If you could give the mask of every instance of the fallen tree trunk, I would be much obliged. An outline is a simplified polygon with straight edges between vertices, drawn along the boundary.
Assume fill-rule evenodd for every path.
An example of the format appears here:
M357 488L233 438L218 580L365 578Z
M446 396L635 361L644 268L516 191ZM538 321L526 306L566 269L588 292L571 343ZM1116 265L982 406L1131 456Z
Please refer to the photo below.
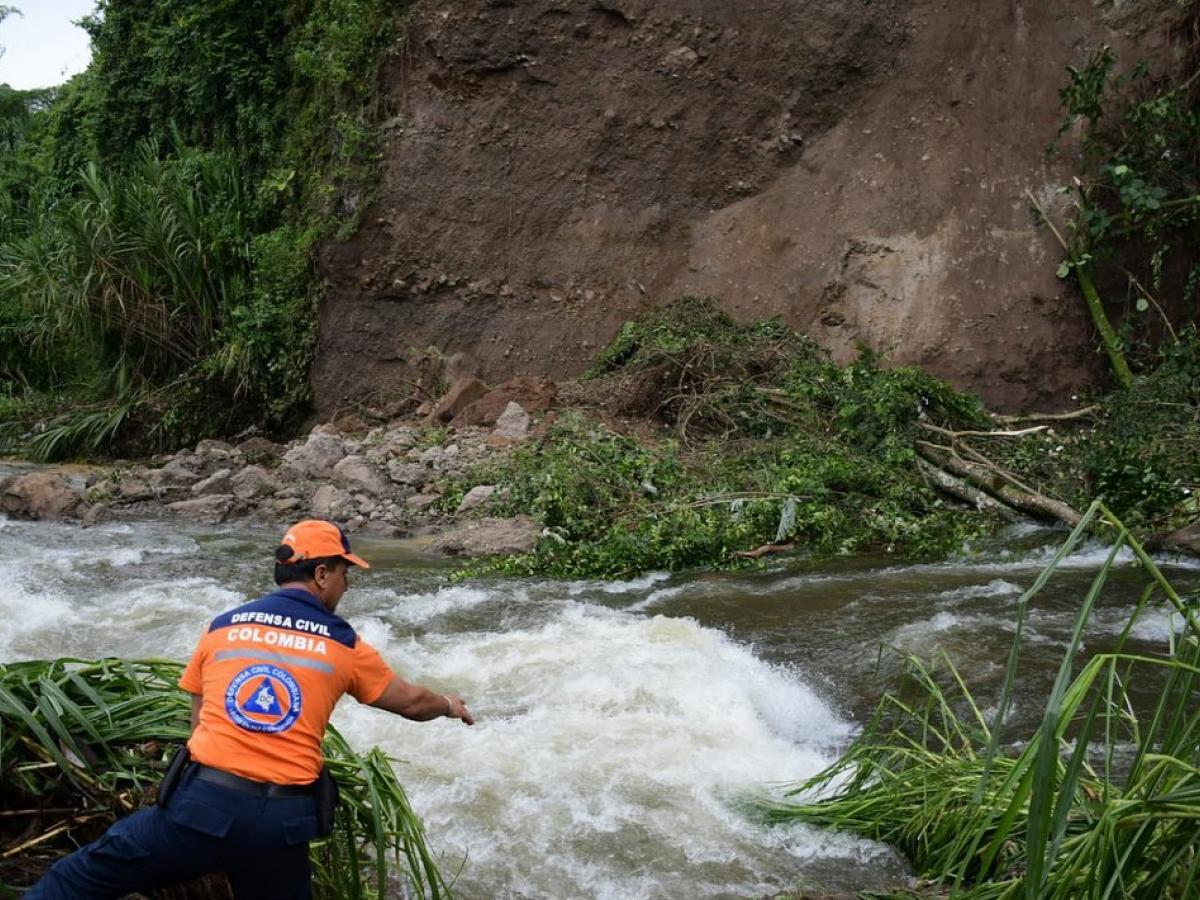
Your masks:
M978 510L995 512L1012 522L1021 516L1018 511L1003 503L981 490L919 456L917 462L923 474L939 489L949 495L972 505Z
M953 448L920 440L914 444L918 454L933 466L961 479L1006 505L1038 517L1055 519L1073 527L1080 521L1082 515L1067 504L1014 484L995 468L964 460Z

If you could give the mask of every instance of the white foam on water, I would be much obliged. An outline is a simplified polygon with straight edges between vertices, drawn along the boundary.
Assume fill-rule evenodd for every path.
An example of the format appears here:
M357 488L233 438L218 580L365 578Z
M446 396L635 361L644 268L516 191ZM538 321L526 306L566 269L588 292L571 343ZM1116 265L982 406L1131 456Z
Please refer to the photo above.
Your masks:
M188 658L208 622L220 611L243 601L244 597L208 578L184 578L135 584L95 585L87 593L59 584L39 584L34 579L13 581L0 596L0 661L71 656L87 658L106 656Z
M0 594L0 662L67 655L62 648L79 629L80 619L71 601L61 595L27 588L19 580L8 584Z
M356 589L353 600L355 607L377 609L386 608L389 617L407 625L422 625L444 615L468 610L487 603L496 602L498 598L496 591L469 585L448 585L433 591L399 595L393 590L368 588ZM524 599L524 591L516 590L514 599ZM346 615L353 617L353 611L347 610Z
M378 745L407 762L399 771L438 848L469 860L457 892L466 897L514 896L595 898L720 896L725 882L738 885L738 894L788 886L770 883L782 853L796 859L868 853L868 843L844 838L818 850L808 830L766 830L733 810L730 801L772 783L804 778L826 766L853 730L793 673L768 665L720 633L687 619L645 618L580 604L556 606L543 626L520 631L427 636L421 640L376 640L376 645L403 676L466 697L479 722L473 729L445 720L416 725L352 704L343 704L334 720L358 746Z
M640 594L657 584L670 578L670 573L662 572L651 572L635 579L608 582L591 580L568 582L562 586L567 596L576 597L589 593L598 592L609 594Z
M939 600L949 602L1000 597L1019 597L1024 590L1020 586L1001 579L993 579L985 584L969 585L953 588L942 592L937 595Z
M1129 631L1130 639L1155 644L1167 644L1171 638L1184 632L1186 625L1184 617L1175 611L1162 608L1152 608L1143 610ZM1117 636L1124 632L1129 620L1130 611L1125 609L1099 611L1089 625L1089 631L1098 631L1102 634Z

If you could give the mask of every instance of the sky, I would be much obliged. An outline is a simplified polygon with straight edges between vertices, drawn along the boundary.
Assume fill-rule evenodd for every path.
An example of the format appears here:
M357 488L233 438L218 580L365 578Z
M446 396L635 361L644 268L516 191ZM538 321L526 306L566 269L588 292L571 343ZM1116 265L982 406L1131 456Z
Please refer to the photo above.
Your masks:
M95 10L96 0L0 0L0 4L16 7L22 15L14 14L0 23L0 47L4 47L4 54L0 61L0 81L18 89L45 87L61 84L86 68L91 56L87 33L72 23Z

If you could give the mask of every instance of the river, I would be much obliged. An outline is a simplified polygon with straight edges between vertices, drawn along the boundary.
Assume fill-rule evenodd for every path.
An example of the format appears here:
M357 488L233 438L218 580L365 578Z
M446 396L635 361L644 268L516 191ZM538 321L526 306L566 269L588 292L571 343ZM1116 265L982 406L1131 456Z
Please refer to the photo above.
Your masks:
M882 644L929 656L944 648L985 701L995 693L1012 636L1015 602L1045 564L1064 533L1017 527L954 561L922 566L866 555L808 564L788 560L749 574L652 575L621 583L500 580L450 584L447 567L402 542L355 538L355 546L375 567L355 575L340 610L404 677L466 696L479 722L473 729L445 720L418 725L343 700L334 720L358 748L378 745L400 760L399 774L428 829L461 898L758 898L803 885L845 890L904 884L908 870L887 846L801 827L766 829L739 813L739 799L780 793L782 784L812 775L837 757L887 685L893 666L878 653ZM185 657L214 613L267 590L276 530L241 526L214 527L155 521L79 526L0 520L0 556L9 586L0 597L0 660L105 655ZM1018 697L1016 726L1037 716L1038 689L1049 683L1089 579L1104 559L1104 547L1089 543L1073 554L1031 610L1024 686ZM1102 649L1118 634L1143 578L1132 559L1124 556L1085 641L1087 652ZM1177 624L1164 610L1141 620L1134 638L1147 650L1161 649ZM1164 559L1167 573L1180 589L1200 588L1200 564Z

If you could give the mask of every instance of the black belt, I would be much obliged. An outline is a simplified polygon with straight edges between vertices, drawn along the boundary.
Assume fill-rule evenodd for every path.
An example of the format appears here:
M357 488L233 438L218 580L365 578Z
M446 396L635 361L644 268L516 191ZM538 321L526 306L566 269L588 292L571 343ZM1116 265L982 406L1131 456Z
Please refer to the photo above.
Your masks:
M314 785L282 785L258 781L246 778L198 763L193 763L195 778L245 793L268 798L291 798L312 796L314 792Z

